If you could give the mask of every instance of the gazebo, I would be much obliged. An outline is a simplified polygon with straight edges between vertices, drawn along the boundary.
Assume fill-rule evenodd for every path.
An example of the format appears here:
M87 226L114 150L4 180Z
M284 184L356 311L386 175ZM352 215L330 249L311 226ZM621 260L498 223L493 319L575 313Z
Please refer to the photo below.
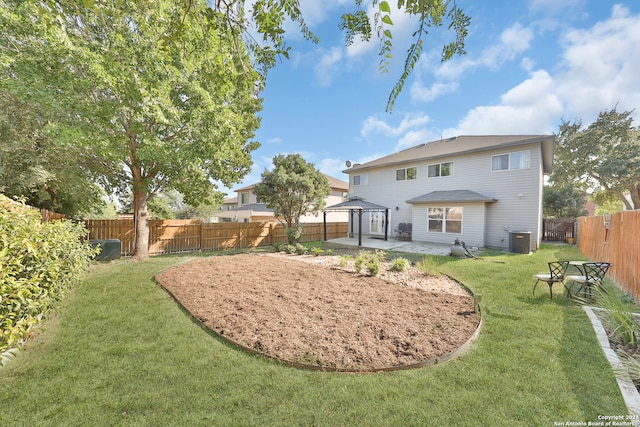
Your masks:
M384 235L384 240L388 241L389 213L389 208L369 202L360 197L354 196L345 201L325 208L323 212L324 216L323 220L324 230L324 241L327 241L327 235L326 222L327 211L346 211L350 212L350 223L351 229L350 234L353 235L354 229L354 211L357 211L359 223L358 234L358 246L362 246L362 216L363 212L385 212Z

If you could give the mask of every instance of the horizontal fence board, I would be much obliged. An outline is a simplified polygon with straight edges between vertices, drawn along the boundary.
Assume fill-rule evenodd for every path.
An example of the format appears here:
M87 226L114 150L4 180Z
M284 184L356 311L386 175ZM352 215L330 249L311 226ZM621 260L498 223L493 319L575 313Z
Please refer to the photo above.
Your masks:
M205 223L195 220L150 220L149 225L150 230L149 239L149 254L158 254L177 253L181 252L230 250L272 245L278 243L287 243L287 234L282 224L273 221L241 223ZM120 240L122 245L122 256L129 256L133 253L134 245L134 220L86 220L85 225L89 231L89 239L103 240L116 239ZM324 240L324 223L302 223L303 232L301 241ZM345 237L348 233L348 222L327 223L327 238L332 239L340 237Z

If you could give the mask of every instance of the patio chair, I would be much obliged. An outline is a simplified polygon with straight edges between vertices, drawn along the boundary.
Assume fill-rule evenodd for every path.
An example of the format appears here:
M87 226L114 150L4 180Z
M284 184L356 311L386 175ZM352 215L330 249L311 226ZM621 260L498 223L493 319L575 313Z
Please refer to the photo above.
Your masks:
M536 279L533 289L533 294L535 297L535 292L538 282L542 281L547 283L549 287L550 299L552 299L552 288L554 283L560 283L564 281L564 276L568 266L569 261L553 261L548 263L549 273L539 273L532 276Z
M569 275L565 277L566 283L571 283L570 287L566 287L568 295L571 296L571 288L573 287L573 283L577 283L581 286L576 293L577 296L582 290L585 298L588 290L589 298L592 296L592 289L595 287L601 287L605 276L608 270L613 264L606 262L588 262L583 264L582 265L584 275Z

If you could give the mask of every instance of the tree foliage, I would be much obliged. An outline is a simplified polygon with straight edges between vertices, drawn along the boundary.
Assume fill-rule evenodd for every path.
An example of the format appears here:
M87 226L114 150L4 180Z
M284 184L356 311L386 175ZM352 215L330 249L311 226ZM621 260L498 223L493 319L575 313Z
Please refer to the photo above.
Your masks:
M58 144L49 134L50 122L54 120L49 111L40 107L37 103L19 100L11 93L0 89L0 175L0 192L10 197L23 199L29 205L73 216L100 210L104 204L101 199L102 190L97 186L93 175L88 167L89 159L88 153L79 147Z
M301 227L300 218L304 215L323 211L325 204L325 199L330 193L330 187L326 176L319 172L312 163L307 163L298 153L288 155L277 155L273 160L274 169L271 171L265 170L262 175L262 181L254 188L254 192L258 199L264 202L268 208L273 209L275 215L286 228L290 245L299 240Z
M599 191L601 192L593 193L590 197L591 201L595 204L595 215L603 215L610 214L621 211L624 207L622 202L615 194L604 191Z
M196 16L196 20L208 19L213 13L224 17L221 31L243 34L242 42L233 43L239 56L245 58L245 48L249 49L251 56L245 64L246 69L259 70L265 78L269 70L276 65L278 58L288 58L290 49L285 40L287 23L292 22L307 40L317 43L319 39L307 25L300 9L300 0L214 0L208 2L209 8L201 9L199 0L187 0L181 3L185 22L191 16ZM453 40L442 45L441 61L449 60L455 55L465 55L465 41L471 20L453 0L398 0L396 6L399 11L416 18L416 23L406 55L401 75L391 91L387 104L387 111L391 112L395 102L421 54L424 42L430 31L444 26L454 35ZM369 42L374 34L379 41L380 71L387 73L391 65L394 27L390 2L386 0L354 0L355 11L342 14L338 27L345 32L347 44L351 44L356 37ZM58 0L45 0L44 4L48 6L41 15L48 21L54 21L59 15ZM106 2L91 0L84 0L84 7L99 11ZM176 35L186 26L182 22L171 37ZM369 5L373 13L372 19L367 12Z
M618 112L615 108L600 113L596 121L584 129L580 121L562 123L557 140L555 171L551 178L552 182L562 185L572 184L582 189L596 192L603 191L616 196L629 209L640 209L640 129L633 126L633 111ZM626 193L630 196L630 200L625 197Z
M543 193L543 208L545 218L562 219L572 220L580 216L586 215L587 211L584 207L586 202L585 193L576 189L570 185L561 187L553 186L545 186Z
M92 154L94 170L108 190L134 194L136 229L136 255L142 258L148 255L148 219L147 205L154 195L164 190L176 189L192 204L222 198L214 182L230 186L240 180L251 168L251 153L260 144L250 141L259 124L256 114L261 109L261 100L256 95L256 87L261 85L261 76L246 65L247 54L238 31L226 26L226 16L208 7L204 1L192 1L189 6L195 13L185 13L184 4L169 0L126 2L114 0L85 5L70 1L48 2L49 10L56 11L53 19L43 22L37 19L41 14L42 3L34 1L10 2L12 15L11 36L3 38L0 50L6 53L9 65L0 85L23 100L34 100L52 113L56 120L50 124L49 135L62 145L82 147Z
M253 2L242 0L218 0L212 3L213 8L224 12L229 28L242 28L247 44L251 49L254 58L265 72L275 64L275 59L280 55L288 58L289 49L284 39L286 21L290 20L297 24L305 38L317 43L318 39L307 26L301 13L299 0L257 0ZM470 19L454 1L448 0L399 0L396 7L401 11L418 19L404 62L403 72L391 91L387 104L387 111L392 111L395 102L421 54L425 37L435 28L447 25L447 29L454 33L454 40L445 44L442 49L441 60L446 61L456 55L466 54L464 48ZM342 15L339 26L345 33L347 44L351 44L356 37L368 42L374 32L380 43L380 71L388 72L391 64L394 26L390 4L387 0L353 1L357 10ZM254 40L248 31L254 25L262 40ZM374 11L372 21L363 7L363 3ZM244 19L248 14L252 19ZM249 11L244 9L249 5Z

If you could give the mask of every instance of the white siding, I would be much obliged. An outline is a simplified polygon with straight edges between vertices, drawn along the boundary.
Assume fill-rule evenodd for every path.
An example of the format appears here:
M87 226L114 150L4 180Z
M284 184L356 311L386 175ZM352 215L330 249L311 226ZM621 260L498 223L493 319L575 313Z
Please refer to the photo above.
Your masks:
M413 215L413 240L420 241L443 243L451 244L457 239L464 241L468 247L482 247L486 246L484 231L485 229L485 214L484 203L462 204L464 203L453 203L445 205L440 204L420 204L414 206ZM462 234L441 232L428 232L428 207L453 207L455 206L463 206L463 215Z
M412 205L405 202L410 199L435 191L470 190L498 200L494 203L474 203L470 204L450 203L449 206L464 206L463 235L458 237L468 245L509 249L510 231L531 231L531 250L537 249L541 231L542 187L543 180L540 143L515 147L511 150L490 150L458 156L363 171L358 173L368 173L368 185L350 186L352 196L362 197L369 202L390 208L390 231L394 230L400 222L413 223L413 239L449 243L457 236L443 233L439 237L427 232L426 205ZM530 150L530 167L527 169L491 172L491 156L524 150ZM428 164L454 161L454 176L427 178ZM396 168L417 167L417 180L395 181ZM363 233L368 234L367 220L363 217Z

